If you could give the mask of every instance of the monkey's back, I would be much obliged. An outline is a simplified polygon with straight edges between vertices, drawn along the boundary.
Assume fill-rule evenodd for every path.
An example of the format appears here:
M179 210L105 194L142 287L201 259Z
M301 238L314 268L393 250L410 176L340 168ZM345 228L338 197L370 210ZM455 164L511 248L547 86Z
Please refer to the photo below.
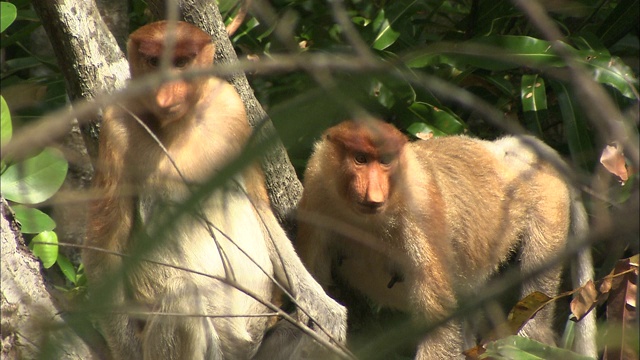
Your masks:
M559 211L560 216L568 218L569 194L566 186L551 167L532 150L525 147L517 138L509 137L492 142L461 136L452 136L413 142L411 146L424 170L429 173L443 197L447 224L452 224L447 230L447 240L452 244L458 266L455 270L464 291L472 290L479 282L489 277L517 246L523 234L536 226L540 213L550 208ZM536 144L542 144L545 154L554 154L553 150L531 137Z

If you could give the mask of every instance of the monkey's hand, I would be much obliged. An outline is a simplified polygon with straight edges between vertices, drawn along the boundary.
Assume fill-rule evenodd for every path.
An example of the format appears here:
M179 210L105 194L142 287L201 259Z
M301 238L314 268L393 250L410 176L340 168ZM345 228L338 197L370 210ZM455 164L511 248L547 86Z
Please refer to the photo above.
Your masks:
M264 227L270 258L274 267L275 276L285 286L295 299L298 306L297 319L303 324L307 325L322 337L331 340L335 343L344 344L346 340L347 318L346 309L327 295L319 284L307 270L296 253L291 242L286 235L269 208L259 206L258 211Z
M296 300L300 308L297 312L297 319L308 326L324 338L328 339L335 343L342 344L346 343L347 317L347 312L346 308L339 304L327 295L316 282L312 279L313 283L308 286L302 286L298 288L298 292ZM300 310L305 309L306 313Z

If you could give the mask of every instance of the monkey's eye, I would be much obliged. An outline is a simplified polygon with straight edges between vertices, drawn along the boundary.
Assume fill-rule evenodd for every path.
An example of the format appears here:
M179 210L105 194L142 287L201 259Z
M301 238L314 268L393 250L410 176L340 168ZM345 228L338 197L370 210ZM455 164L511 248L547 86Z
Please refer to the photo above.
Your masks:
M187 57L179 57L175 59L174 58L173 66L177 68L183 68L189 63L190 59Z
M363 164L367 163L367 158L365 154L361 153L358 153L354 155L354 160L356 164Z
M160 62L160 61L159 57L148 57L146 60L149 66L154 68L159 66Z
M380 156L379 161L382 165L390 165L391 163L394 159L394 155L390 154L384 154Z

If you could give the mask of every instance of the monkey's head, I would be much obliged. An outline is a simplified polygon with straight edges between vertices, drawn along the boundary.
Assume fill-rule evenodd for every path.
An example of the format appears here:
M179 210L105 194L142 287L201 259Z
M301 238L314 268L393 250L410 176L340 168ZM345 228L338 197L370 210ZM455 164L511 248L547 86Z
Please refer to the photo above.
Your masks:
M130 66L131 77L135 79L159 70L164 52L169 36L173 36L174 45L173 51L170 55L170 71L182 72L198 68L205 68L212 65L215 48L208 34L194 25L184 22L177 22L171 25L166 21L160 21L143 26L130 35L127 45L128 58ZM142 101L145 108L154 115L161 127L176 120L180 120L195 104L199 99L203 90L201 84L205 79L180 79L163 84L152 92L143 96Z
M340 170L338 183L339 191L344 198L348 200L356 211L365 214L376 214L384 211L390 196L393 193L399 170L399 161L404 147L408 140L399 130L392 125L378 120L363 120L359 121L345 121L327 130L324 137L335 147L340 165Z

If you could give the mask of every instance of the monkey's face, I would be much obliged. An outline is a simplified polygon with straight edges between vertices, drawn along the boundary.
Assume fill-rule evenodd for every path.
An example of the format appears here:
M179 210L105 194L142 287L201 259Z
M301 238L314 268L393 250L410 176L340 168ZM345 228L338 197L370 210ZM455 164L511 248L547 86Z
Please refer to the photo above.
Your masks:
M150 93L143 95L142 102L147 111L153 114L160 127L186 117L195 106L205 89L203 80L199 78L190 78L185 75L194 70L211 67L215 48L211 42L209 35L191 25L179 22L175 36L175 47L172 54L165 54L165 44L166 22L160 22L140 29L131 35L128 45L128 55L132 79L139 78L162 71L175 75L176 80L164 83ZM168 56L166 67L162 67L164 58ZM185 77L180 76L184 73Z
M373 154L362 152L353 152L347 151L344 159L347 195L350 201L354 206L355 210L364 214L374 214L383 212L386 206L392 186L391 178L397 163L397 156L394 154Z
M155 116L158 120L161 127L184 117L189 110L195 105L196 99L194 99L193 89L194 85L190 84L183 80L179 80L167 83L160 86L157 91L145 97L145 105Z
M325 139L335 146L333 152L340 165L341 171L339 187L342 196L356 212L367 215L385 212L389 198L393 194L395 179L399 170L399 163L407 138L392 125L376 120L346 121L327 130Z

